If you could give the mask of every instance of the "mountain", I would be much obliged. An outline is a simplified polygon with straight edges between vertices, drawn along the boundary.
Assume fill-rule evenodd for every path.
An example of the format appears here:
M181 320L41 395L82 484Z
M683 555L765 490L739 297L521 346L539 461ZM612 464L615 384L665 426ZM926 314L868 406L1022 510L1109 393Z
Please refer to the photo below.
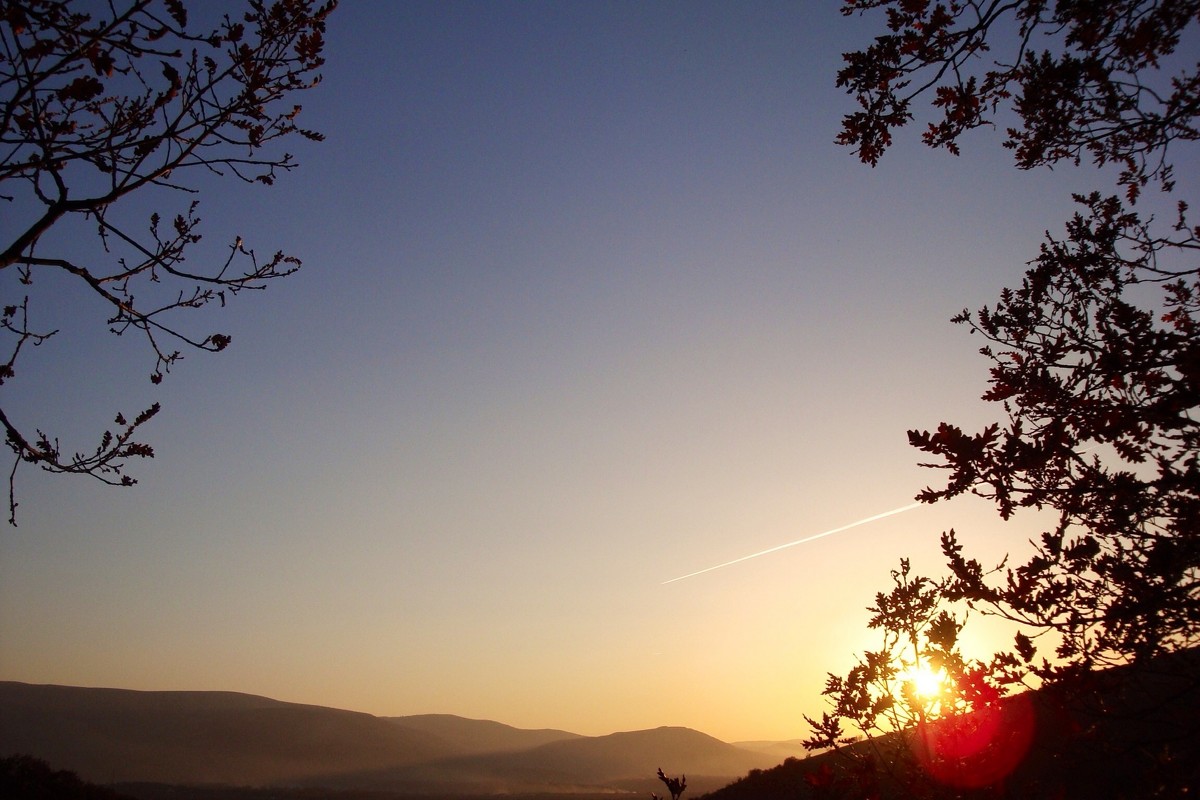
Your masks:
M551 729L520 729L497 722L485 720L475 720L447 714L425 714L384 718L402 727L435 736L463 753L488 753L525 750L555 741L582 737L577 734Z
M596 782L652 777L659 766L670 774L684 774L718 776L738 776L751 769L778 763L761 754L743 750L701 732L681 727L661 727L651 730L615 733L604 736L556 742L519 754L506 762L531 768L554 769Z
M660 766L671 775L688 774L690 793L719 788L749 770L771 766L781 760L769 754L737 747L691 729L670 727L589 737L558 730L522 730L496 722L441 715L382 718L362 713L283 702L259 696L225 692L150 692L0 682L0 756L23 752L96 783L308 787L432 795L463 794L630 791L663 793L654 773Z
M317 775L333 775L421 762L459 752L436 739L367 714L278 701L251 695L222 692L147 692L0 682L0 755L22 752L44 759L58 769L74 771L87 780L109 783L132 781L258 785L292 782Z
M622 732L596 737L574 737L515 752L478 754L440 759L421 764L367 772L353 776L330 776L317 779L312 785L415 794L438 794L450 792L465 795L533 793L538 791L559 793L594 792L605 790L661 791L654 773L660 767L672 775L688 774L690 787L716 789L749 770L774 765L778 760L764 754L741 749L697 731L678 727L663 727L652 730Z

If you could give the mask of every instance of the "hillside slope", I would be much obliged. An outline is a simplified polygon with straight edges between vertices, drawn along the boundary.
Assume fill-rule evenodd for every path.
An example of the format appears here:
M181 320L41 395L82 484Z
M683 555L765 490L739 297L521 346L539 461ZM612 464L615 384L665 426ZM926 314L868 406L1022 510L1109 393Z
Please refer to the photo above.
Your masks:
M0 682L0 754L29 753L93 782L151 781L169 783L222 783L240 785L262 785L293 782L316 775L340 774L420 762L457 752L453 747L427 734L412 731L367 714L278 701L250 695L222 692L145 692Z
M691 729L670 727L590 737L554 730L522 730L495 722L440 715L387 718L230 692L150 692L0 682L0 756L24 752L95 783L316 787L433 795L634 790L662 792L653 775L660 766L672 775L688 774L690 793L717 788L749 770L779 763L772 755L741 749Z
M829 752L806 759L790 759L773 768L752 774L706 796L706 800L802 800L834 796L878 796L887 800L912 797L991 800L997 796L1063 800L1129 800L1133 798L1195 796L1200 789L1200 649L1161 657L1149 662L1085 674L1056 686L1005 698L1000 714L931 722L923 731L911 730L848 746L843 753ZM920 754L939 751L930 743L942 741L961 752L931 759ZM871 755L871 762L854 757Z
M740 775L751 769L777 763L763 754L741 749L698 731L681 727L661 727L650 730L614 733L609 735L556 742L525 752L510 760L509 764L537 765L569 772L579 777L597 781L652 777L660 766L670 774Z
M384 718L398 726L432 735L465 754L479 754L525 750L552 742L582 737L578 734L552 729L522 729L489 720L475 720L447 714L423 714Z
M325 776L314 781L313 785L416 794L483 794L545 792L568 793L618 790L635 791L661 790L654 776L659 766L671 774L688 774L691 788L715 789L749 770L773 765L778 761L765 754L738 748L697 731L676 726L648 730L616 733L597 737L579 737L553 742L524 751L452 757L399 768L366 772L355 776Z

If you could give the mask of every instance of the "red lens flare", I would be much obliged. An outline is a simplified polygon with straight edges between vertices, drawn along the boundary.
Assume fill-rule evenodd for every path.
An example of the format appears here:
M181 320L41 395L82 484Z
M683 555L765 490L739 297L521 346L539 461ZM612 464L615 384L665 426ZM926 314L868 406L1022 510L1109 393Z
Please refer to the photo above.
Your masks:
M945 717L923 724L911 735L910 745L925 770L938 781L957 788L980 788L1000 782L1019 765L1028 750L1036 726L1035 711L1027 695L1016 695L996 704L958 715Z

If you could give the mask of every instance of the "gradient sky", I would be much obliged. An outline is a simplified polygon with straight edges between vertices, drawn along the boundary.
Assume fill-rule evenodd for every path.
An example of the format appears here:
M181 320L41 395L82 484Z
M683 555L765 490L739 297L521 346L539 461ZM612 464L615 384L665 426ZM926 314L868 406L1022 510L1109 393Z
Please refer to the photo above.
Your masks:
M991 130L967 138L961 159L924 149L910 130L875 170L832 142L852 101L833 86L841 52L864 45L882 22L841 18L835 2L741 3L344 2L330 21L324 84L303 97L302 123L327 134L324 144L291 143L302 165L271 188L206 182L199 209L212 259L238 233L262 253L282 248L304 259L303 272L198 323L234 337L222 355L190 354L159 388L147 381L152 361L138 344L104 335L80 293L59 296L64 334L28 357L4 404L36 426L90 433L159 399L165 409L146 429L159 457L132 470L141 483L125 490L23 470L17 476L20 527L0 529L0 679L143 689L231 690L388 715L439 712L593 734L684 724L726 740L803 737L827 671L844 671L872 638L865 609L905 553L919 570L938 570L937 535L955 526L984 558L1021 545L1033 522L1002 525L986 505L966 500L908 511L831 537L665 586L662 581L905 505L939 474L919 468L904 431L949 420L971 428L989 420L980 343L948 318L993 300L1071 211L1070 193L1099 183L1086 171L1019 173Z

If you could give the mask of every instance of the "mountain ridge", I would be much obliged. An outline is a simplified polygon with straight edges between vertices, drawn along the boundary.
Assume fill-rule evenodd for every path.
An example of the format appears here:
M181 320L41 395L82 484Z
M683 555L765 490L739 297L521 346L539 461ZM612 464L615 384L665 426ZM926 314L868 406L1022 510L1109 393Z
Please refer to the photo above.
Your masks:
M96 783L218 784L255 787L302 786L429 794L520 792L628 791L630 786L653 786L655 769L712 777L711 785L779 762L767 754L734 746L693 729L671 726L591 737L554 729L520 729L497 722L439 714L385 717L234 692L126 690L0 681L0 755L27 753Z
M431 759L454 752L450 746L364 713L273 700L260 696L228 692L161 692L0 682L0 754L24 752L97 782L150 781L169 783L217 783L268 785L320 774L348 772Z
M582 738L581 734L555 729L523 729L491 720L473 719L450 714L420 714L382 718L402 727L425 732L466 751L482 753L524 749L563 739Z

